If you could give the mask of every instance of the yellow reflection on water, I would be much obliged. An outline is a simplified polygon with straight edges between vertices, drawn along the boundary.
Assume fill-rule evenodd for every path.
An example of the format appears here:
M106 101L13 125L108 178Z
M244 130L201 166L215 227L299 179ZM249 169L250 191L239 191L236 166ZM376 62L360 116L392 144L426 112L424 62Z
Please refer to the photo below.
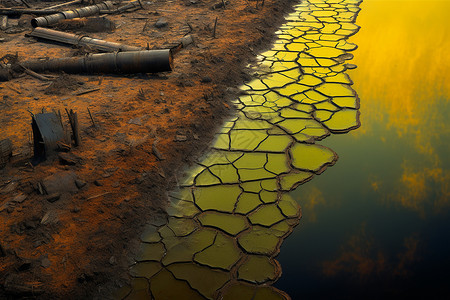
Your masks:
M385 0L381 1L367 0L362 3L362 10L358 17L358 23L361 27L359 34L350 39L360 47L355 51L354 62L360 69L350 74L355 83L354 87L362 99L369 97L376 101L364 101L364 105L361 109L362 114L361 118L364 125L356 134L362 134L370 130L375 122L383 122L389 128L401 135L411 130L421 128L419 133L424 136L430 133L423 128L424 123L429 123L430 114L438 113L429 110L441 99L450 99L450 56L448 52L450 48L450 24L449 19L450 1L397 1ZM419 143L423 142L427 139L423 137Z
M394 133L397 138L405 138L403 145L405 153L412 151L421 157L407 158L403 161L401 177L396 180L396 191L389 192L381 198L387 203L393 202L418 212L420 216L425 217L425 208L430 205L434 213L447 209L450 205L448 183L450 173L446 166L446 158L441 155L449 147L444 142L449 136L448 105L450 97L450 56L448 52L450 48L450 24L449 19L450 1L365 0L357 20L362 29L351 41L360 46L355 52L354 62L359 68L350 75L355 84L354 88L362 99L361 114L362 127L352 134L358 136L373 134L379 137L380 141L387 144L396 142L383 135ZM374 191L384 186L381 182L376 182L371 184Z

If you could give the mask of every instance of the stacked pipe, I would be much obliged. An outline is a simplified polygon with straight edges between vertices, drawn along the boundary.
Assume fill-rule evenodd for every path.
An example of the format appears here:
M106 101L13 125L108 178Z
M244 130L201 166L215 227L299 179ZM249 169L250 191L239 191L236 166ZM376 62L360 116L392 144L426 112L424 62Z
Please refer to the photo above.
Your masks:
M35 18L31 20L31 24L34 28L39 27L44 27L52 25L58 23L60 20L78 18L92 16L100 13L100 11L105 10L109 11L114 9L113 3L110 1L106 1L101 3L73 10L65 11L41 17Z

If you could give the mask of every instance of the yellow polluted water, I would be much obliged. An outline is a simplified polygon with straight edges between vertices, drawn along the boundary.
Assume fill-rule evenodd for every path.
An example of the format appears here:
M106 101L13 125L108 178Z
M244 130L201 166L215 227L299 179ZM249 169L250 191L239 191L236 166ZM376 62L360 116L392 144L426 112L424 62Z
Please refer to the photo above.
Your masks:
M347 42L348 37L355 34L360 28L354 24L361 0L309 0L295 6L295 12L286 17L286 22L277 32L278 38L272 49L261 54L254 79L241 87L243 95L234 102L239 112L218 133L210 151L199 161L197 166L181 185L180 189L170 194L172 202L167 210L169 220L148 227L141 237L142 243L134 265L130 267L131 286L122 289L117 296L122 299L288 299L289 295L271 286L281 275L281 268L275 258L283 241L298 223L301 215L299 206L287 193L336 162L338 156L332 150L315 143L333 133L344 133L359 127L359 100L345 71L353 66L345 62L354 57L348 52L356 49L356 45Z

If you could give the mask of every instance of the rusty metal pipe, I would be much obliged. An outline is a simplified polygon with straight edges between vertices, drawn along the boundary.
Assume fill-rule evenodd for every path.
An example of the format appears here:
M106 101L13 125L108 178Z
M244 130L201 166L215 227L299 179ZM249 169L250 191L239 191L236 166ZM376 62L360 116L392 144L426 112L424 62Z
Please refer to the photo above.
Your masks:
M28 36L44 39L63 43L72 45L87 46L102 51L106 52L121 51L138 51L143 50L143 48L121 44L119 43L109 42L102 40L91 38L87 36L78 35L54 30L40 27L36 27Z
M50 15L42 17L35 18L31 20L31 24L34 28L39 27L44 27L49 26L55 24L61 20L66 19L85 17L94 15L99 14L101 10L112 10L114 7L111 1L106 1L101 3L73 10L65 11Z
M163 50L157 50L135 51L112 53L92 54L82 57L74 57L31 61L23 62L22 65L27 68L39 73L44 71L57 72L63 71L63 72L76 74L85 73L89 74L110 73L132 74L137 73L154 73L167 71L171 71L173 67L172 54L168 48Z

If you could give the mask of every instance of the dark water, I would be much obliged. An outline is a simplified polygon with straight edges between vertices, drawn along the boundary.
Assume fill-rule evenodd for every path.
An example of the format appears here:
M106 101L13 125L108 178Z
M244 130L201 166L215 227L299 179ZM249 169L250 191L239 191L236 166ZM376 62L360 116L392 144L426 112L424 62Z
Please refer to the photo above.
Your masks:
M321 143L339 154L338 164L299 188L291 194L302 205L303 215L300 224L283 244L278 258L284 273L274 286L285 291L294 299L374 299L397 298L450 299L449 269L450 263L450 195L448 187L450 180L449 167L450 113L449 102L450 94L449 57L447 53L450 45L450 1L383 1L365 0L356 23L363 28L350 41L358 45L353 62L359 67L349 73L361 101L361 128L348 134L330 136Z

